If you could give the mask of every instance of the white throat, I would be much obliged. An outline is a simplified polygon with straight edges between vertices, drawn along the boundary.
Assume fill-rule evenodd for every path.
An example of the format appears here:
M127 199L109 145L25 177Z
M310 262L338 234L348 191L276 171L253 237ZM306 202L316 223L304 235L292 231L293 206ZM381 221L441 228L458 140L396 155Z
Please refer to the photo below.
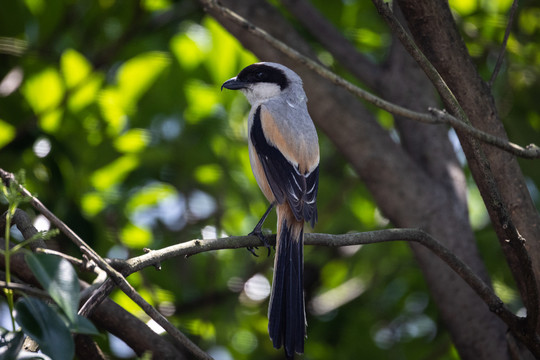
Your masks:
M277 96L281 95L281 89L279 85L272 83L256 83L242 90L248 101L252 105L256 104Z

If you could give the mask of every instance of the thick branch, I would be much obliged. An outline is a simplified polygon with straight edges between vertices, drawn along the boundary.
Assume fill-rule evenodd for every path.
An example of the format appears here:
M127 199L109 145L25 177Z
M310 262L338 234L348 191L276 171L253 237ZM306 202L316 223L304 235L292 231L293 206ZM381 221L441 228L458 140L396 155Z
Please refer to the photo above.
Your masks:
M513 222L506 205L502 198L488 159L473 132L467 131L472 148L482 177L481 180L485 186L486 192L482 196L487 197L486 204L497 216L505 235L504 243L514 252L515 257L508 258L513 272L517 269L522 273L515 277L520 283L520 290L528 312L528 324L531 329L536 328L539 312L539 293L531 259L524 245L525 239L521 236ZM372 0L375 6L381 15L409 53L417 62L431 80L446 104L449 104L451 110L458 118L457 122L461 122L459 129L470 124L469 118L452 92L442 77L417 46L399 22L388 5L381 0ZM442 117L446 114L438 112L437 116ZM506 141L501 139L502 143Z

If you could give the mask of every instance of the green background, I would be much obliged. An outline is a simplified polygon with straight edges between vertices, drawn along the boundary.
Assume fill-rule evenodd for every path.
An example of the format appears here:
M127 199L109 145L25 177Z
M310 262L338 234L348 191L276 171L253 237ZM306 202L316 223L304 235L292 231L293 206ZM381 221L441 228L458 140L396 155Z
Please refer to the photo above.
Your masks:
M193 1L147 0L140 1L0 0L0 167L10 172L26 171L26 187L104 257L138 256L144 247L159 248L196 238L248 234L268 206L251 173L246 144L246 121L249 105L240 93L220 90L220 85L248 64L258 61ZM308 338L305 359L428 359L457 359L448 335L439 320L427 289L406 243L393 243L343 248L307 247L305 253L305 285L308 308ZM282 352L273 350L267 334L267 298L251 298L243 285L247 280L264 295L272 275L272 258L253 256L241 249L211 252L165 262L160 273L151 267L128 277L131 284L204 350L238 359L281 359ZM507 59L493 89L500 113L511 140L519 144L540 143L540 4L522 0L507 47ZM390 227L354 172L324 135L320 133L321 169L316 232L342 233ZM484 78L488 80L500 50L511 0L455 1L449 1L467 46ZM369 1L317 1L312 2L364 53L376 60L383 61L392 37ZM516 311L521 305L499 249L491 246L494 235L478 191L469 176L469 202L471 221L497 294ZM540 166L524 159L521 164L535 202L539 205ZM118 290L111 297L127 310L148 321L146 314ZM350 78L321 46L315 44L320 60L340 75ZM77 249L61 234L49 245L79 257ZM391 116L378 110L379 121L390 131L394 128ZM265 226L275 232L275 214L270 215ZM106 336L95 339L110 353Z

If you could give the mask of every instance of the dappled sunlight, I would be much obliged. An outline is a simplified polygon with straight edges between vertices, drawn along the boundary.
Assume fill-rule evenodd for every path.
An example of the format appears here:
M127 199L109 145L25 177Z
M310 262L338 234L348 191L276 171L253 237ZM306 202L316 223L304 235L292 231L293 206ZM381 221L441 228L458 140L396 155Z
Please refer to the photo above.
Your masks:
M264 300L269 296L271 287L269 282L267 278L261 274L256 274L246 281L244 285L244 291L247 297L251 300L255 302L259 302Z
M305 68L304 63L281 57L259 37L252 37L254 28L246 24L232 36L216 13L207 13L199 0L94 1L13 0L3 2L0 23L0 168L14 173L35 196L100 255L123 271L120 260L148 259L159 250L197 249L194 254L172 257L129 275L126 279L134 289L198 347L217 360L282 359L268 338L268 303L270 299L275 248L266 256L267 249L260 245L253 257L245 248L203 251L196 246L232 240L222 238L248 235L269 205L253 177L248 149L250 105L239 92L221 91L221 85L248 65L260 61L282 61L302 76L309 100L307 104L317 128L320 150L319 190L317 197L318 222L313 229L306 225L304 233L343 234L410 226L428 231L453 251L467 244L480 253L466 252L471 268L485 268L494 292L512 312L525 317L526 309L501 247L487 209L485 192L467 159L464 135L441 123L438 140L446 142L448 159L438 155L440 144L430 144L432 132L405 134L408 121L374 105L345 95ZM441 270L426 267L431 258L406 241L382 244L304 247L304 293L308 326L305 355L296 359L458 359L460 355L440 314L431 276ZM270 33L286 30L284 39L347 81L411 109L428 114L427 106L442 108L450 105L401 76L415 71L402 55L390 30L370 1L347 0L334 2L309 0L243 4L241 11L249 9L249 21L266 23ZM499 76L486 90L491 92L496 115L512 141L523 146L540 139L538 102L540 71L540 6L520 1ZM449 0L453 18L479 77L487 84L500 52L513 0ZM116 285L108 297L130 316L168 342L172 337ZM74 268L82 283L103 279L85 265L93 266L63 232L45 244L84 263ZM132 331L102 318L101 336L91 336L112 358L144 358L108 332L110 328ZM445 225L452 219L434 218L456 205L451 200L436 208L439 200L466 197L468 216L461 216L470 237L459 237ZM325 39L328 33L316 34L291 8L293 3L317 10L336 32L337 38ZM540 176L538 160L520 161L524 182L536 209L540 207ZM17 206L29 215L34 229L47 232L59 227L24 200ZM7 293L25 299L27 290L5 290L0 305L0 327L11 329ZM276 210L272 210L261 231L271 242L276 231ZM14 245L23 243L25 233L12 224L7 232ZM331 44L351 46L343 57ZM376 151L375 135L389 143ZM0 198L2 213L9 207L5 195ZM520 199L509 208L511 215L522 203ZM419 102L411 101L411 94L418 94ZM459 319L463 309L453 309ZM19 266L15 256L10 268ZM475 242L458 243L465 238Z
M366 289L363 281L358 278L353 278L332 289L313 298L309 305L309 307L314 315L323 316L335 310L360 296Z

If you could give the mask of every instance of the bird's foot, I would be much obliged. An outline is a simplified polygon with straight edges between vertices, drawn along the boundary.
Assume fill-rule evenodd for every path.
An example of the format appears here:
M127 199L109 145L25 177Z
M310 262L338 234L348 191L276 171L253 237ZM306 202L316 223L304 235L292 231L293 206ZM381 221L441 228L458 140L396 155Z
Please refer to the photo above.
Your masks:
M255 228L253 231L248 234L249 235L253 235L257 236L264 246L264 247L268 249L268 253L267 256L270 256L271 252L271 246L264 235L260 229ZM258 247L247 247L247 250L255 256L258 257L258 255L256 254L254 249L258 249Z

